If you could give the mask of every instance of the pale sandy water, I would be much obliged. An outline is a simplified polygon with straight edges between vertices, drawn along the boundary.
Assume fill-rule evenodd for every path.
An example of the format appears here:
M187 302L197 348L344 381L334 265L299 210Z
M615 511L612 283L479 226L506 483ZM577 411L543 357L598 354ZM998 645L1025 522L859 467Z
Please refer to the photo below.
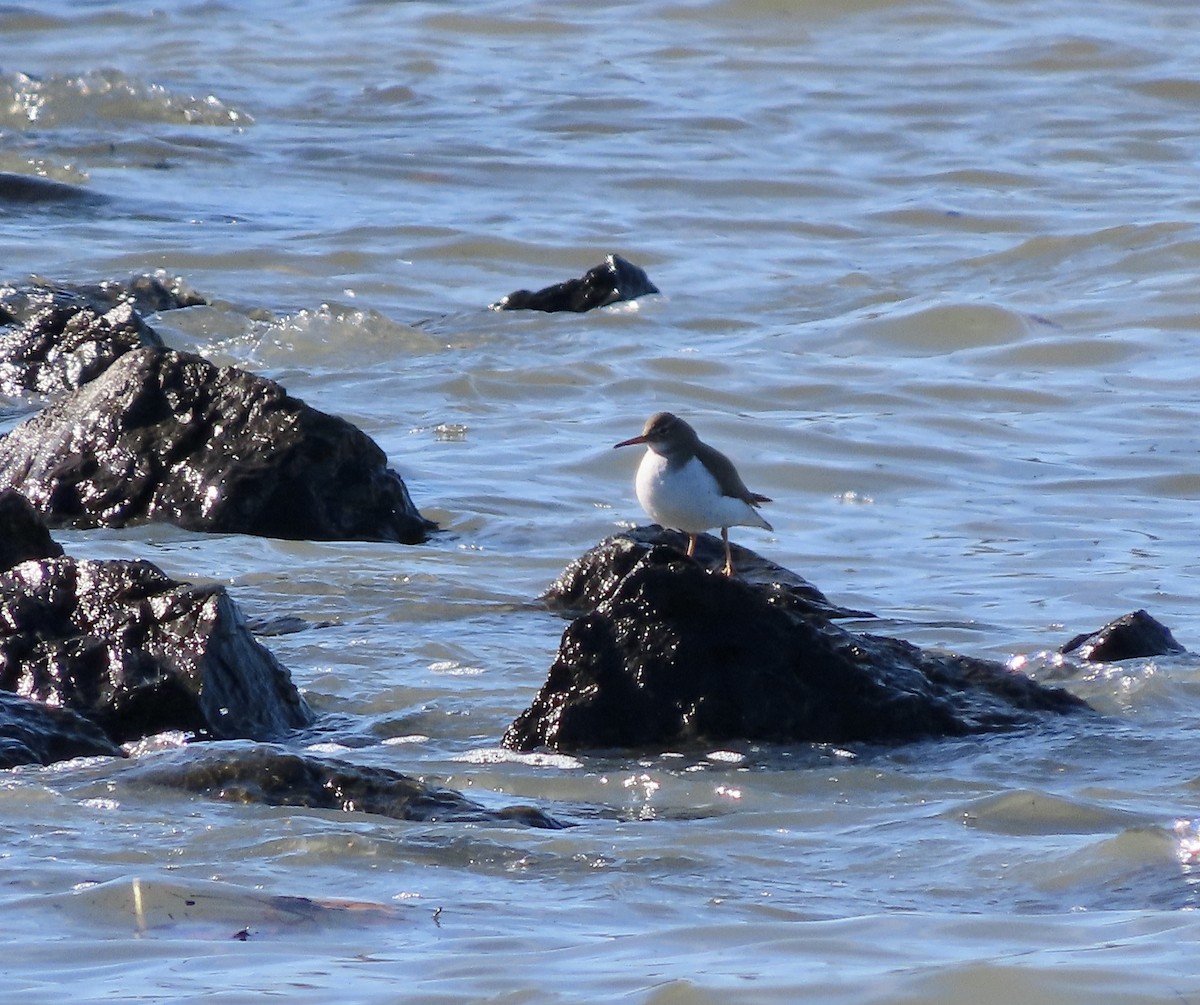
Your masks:
M322 750L454 785L489 803L532 800L580 826L552 833L217 804L138 786L107 762L13 772L0 782L5 1001L303 1002L1187 1002L1197 1000L1200 674L1191 656L1062 673L1040 654L1118 614L1144 606L1200 651L1195 540L1200 101L1200 14L1190 3L1028 2L352 3L285 4L44 3L0 9L0 170L41 171L111 198L102 207L4 207L0 220L1 279L95 280L158 267L180 275L217 304L159 320L169 341L279 378L294 394L355 421L379 440L443 535L418 548L207 538L167 528L60 535L76 555L150 558L177 576L225 582L252 616L294 615L336 626L268 640L316 706L341 719ZM641 519L631 492L635 455L609 450L659 407L684 412L773 503L774 534L740 529L735 538L807 576L838 601L881 613L881 629L927 645L1026 663L1038 676L1059 677L1107 715L1016 734L884 750L738 749L620 759L504 755L497 739L544 678L563 623L530 603L565 563L611 531ZM613 250L646 267L664 296L584 316L496 315L480 309L505 293L578 274Z

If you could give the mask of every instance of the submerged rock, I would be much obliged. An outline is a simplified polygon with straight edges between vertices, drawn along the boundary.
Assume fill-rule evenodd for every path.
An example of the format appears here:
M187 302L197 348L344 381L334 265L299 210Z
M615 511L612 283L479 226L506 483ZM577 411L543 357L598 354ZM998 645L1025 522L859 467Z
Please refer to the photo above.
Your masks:
M1142 609L1117 618L1096 632L1080 634L1061 647L1060 653L1073 655L1082 660L1097 662L1113 662L1127 659L1186 653L1186 649L1176 641L1169 629Z
M99 310L129 303L139 314L146 315L208 304L208 300L189 288L181 277L169 277L164 273L135 275L125 280L107 280L91 284L61 284L54 287L84 299Z
M50 285L35 283L22 287L0 286L0 393L13 396L29 393L56 394L79 387L103 373L119 356L141 347L164 347L161 338L143 319L142 315L206 302L183 288L178 280L169 284L158 276L136 276L125 282L110 281L91 285Z
M1086 703L1065 691L1044 687L999 663L924 651L904 641L848 631L782 586L756 584L710 572L667 547L651 547L623 574L600 561L589 566L599 588L574 591L596 601L595 609L572 622L563 635L558 656L534 702L506 731L504 746L525 750L543 746L562 751L614 748L650 748L741 740L786 743L898 742L1011 728L1036 721L1041 714L1086 711Z
M402 820L430 822L511 822L533 827L554 829L567 826L533 807L513 806L498 810L489 809L454 790L433 786L391 769L363 766L286 750L278 746L240 743L212 745L153 755L126 775L136 781L175 788L231 802L363 812Z
M366 434L342 419L314 410L272 381L232 367L218 367L194 354L141 348L125 354L94 381L56 401L0 439L0 485L19 489L52 524L118 527L151 519L199 531L251 534L289 539L421 542L436 525L419 515L399 474L387 467L385 454Z
M46 764L81 756L123 756L123 752L91 721L68 709L54 707L0 690L0 770L27 764Z
M250 634L238 609L221 586L189 586L173 581L151 563L140 561L90 561L59 557L21 563L0 575L0 688L46 705L72 710L99 726L110 740L120 743L172 730L188 731L199 738L275 738L312 723L313 716L285 670Z
M627 301L660 292L643 270L618 255L609 254L603 263L590 269L580 278L573 278L536 291L518 290L504 297L490 308L497 310L533 310L547 312L583 312L618 302Z
M82 204L99 206L108 201L104 196L87 188L43 177L21 173L2 171L0 175L0 203L16 206L25 205L55 205L72 206Z
M0 571L6 570L19 563L29 560L59 557L64 553L62 547L53 540L43 520L25 497L13 489L0 490Z

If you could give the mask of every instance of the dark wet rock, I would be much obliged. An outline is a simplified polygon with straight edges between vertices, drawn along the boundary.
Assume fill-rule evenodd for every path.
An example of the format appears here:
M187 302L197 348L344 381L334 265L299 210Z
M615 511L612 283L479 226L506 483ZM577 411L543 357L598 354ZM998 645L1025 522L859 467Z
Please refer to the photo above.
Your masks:
M63 553L61 546L53 540L42 518L23 495L11 489L0 490L0 572L24 561L60 557Z
M104 372L117 358L143 345L162 347L163 342L128 299L114 302L67 289L33 285L24 287L0 287L0 393L15 397L24 393L55 394L80 387Z
M121 749L109 740L98 726L69 709L57 708L0 690L0 768L5 769L26 764L46 764L81 756L123 756Z
M52 525L117 527L148 520L169 522L191 530L310 540L375 540L417 543L436 527L418 513L399 474L388 468L383 451L366 434L344 420L313 409L270 380L232 367L219 367L193 354L142 348L124 355L98 378L54 402L0 440L0 484L23 492Z
M276 745L238 743L209 745L150 756L126 776L134 781L180 789L231 802L361 812L410 821L435 822L507 822L552 829L567 826L535 808L519 805L496 810L485 807L454 790L430 785L391 769L366 766L290 751Z
M1113 662L1122 660L1185 653L1186 649L1176 641L1169 629L1142 609L1117 618L1096 632L1080 634L1061 647L1060 652L1088 661L1099 662Z
M655 524L619 533L606 539L569 564L541 598L553 609L571 613L591 611L614 593L620 583L653 548L664 548L674 552L673 557L685 561L688 536L683 532L665 529ZM768 587L779 603L786 603L798 611L819 614L829 618L872 618L872 613L842 607L831 602L819 589L802 577L733 542L731 548L737 576L747 582ZM697 540L693 561L701 568L712 571L723 570L725 558L721 539L709 534L700 534ZM664 554L658 561L669 560Z
M1086 703L1064 691L1045 687L999 663L924 651L904 641L849 631L796 601L788 592L709 572L669 548L653 547L622 577L615 577L595 609L572 622L562 637L558 657L534 703L511 725L502 742L509 748L571 751L620 748L655 749L738 740L784 743L904 742L926 737L962 735L1031 724L1044 714L1087 710Z
M222 586L190 586L173 581L148 561L87 561L63 557L23 563L0 575L0 688L48 705L69 709L96 723L113 742L123 742L173 730L187 731L199 738L276 738L312 723L313 716L283 667L248 632L241 614Z
M184 730L201 738L239 736L271 739L312 723L313 717L284 668L252 638L238 609L221 586L195 587L174 582L149 562L79 561L66 557L26 499L10 490L0 493L0 569L0 644L0 768L22 763L45 763L81 755L120 755L116 743L173 730Z
M142 316L208 304L208 300L188 287L180 276L170 277L164 273L134 275L124 280L106 280L92 284L63 284L50 288L58 289L81 298L98 310L110 309L128 303Z
M37 176L11 172L0 172L0 205L5 204L16 206L49 205L76 205L83 204L98 205L107 201L105 197L87 188Z
M583 312L596 308L660 292L643 270L618 255L609 254L603 263L590 269L580 278L575 278L535 291L519 290L509 294L491 307L496 310L533 310L547 312Z

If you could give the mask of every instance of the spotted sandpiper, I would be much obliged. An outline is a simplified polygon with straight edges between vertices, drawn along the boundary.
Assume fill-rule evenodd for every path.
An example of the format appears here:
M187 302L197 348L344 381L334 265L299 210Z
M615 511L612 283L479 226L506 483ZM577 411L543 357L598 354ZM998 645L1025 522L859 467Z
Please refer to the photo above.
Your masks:
M701 440L691 425L669 412L660 412L648 418L641 435L615 444L614 448L642 444L647 446L635 479L636 495L644 510L660 525L686 532L689 537L687 556L693 556L698 533L720 526L725 549L725 576L734 574L727 528L739 525L774 529L757 511L758 505L772 500L748 490L730 459Z

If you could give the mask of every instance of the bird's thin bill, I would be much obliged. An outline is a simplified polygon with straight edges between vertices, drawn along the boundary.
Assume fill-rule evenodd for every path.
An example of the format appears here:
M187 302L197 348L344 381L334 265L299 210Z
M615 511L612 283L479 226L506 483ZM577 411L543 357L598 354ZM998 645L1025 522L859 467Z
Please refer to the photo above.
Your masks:
M613 449L633 445L643 444L647 441L645 435L640 435L615 444L614 445Z

